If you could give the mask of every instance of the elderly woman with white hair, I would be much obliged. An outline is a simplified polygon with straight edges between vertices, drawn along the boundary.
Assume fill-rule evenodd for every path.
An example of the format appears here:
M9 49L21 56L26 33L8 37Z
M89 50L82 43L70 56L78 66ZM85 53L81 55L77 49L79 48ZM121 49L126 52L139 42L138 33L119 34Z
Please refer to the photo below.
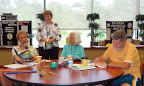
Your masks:
M82 59L80 58L85 57L85 55L84 48L80 45L79 45L81 42L80 34L77 32L71 32L69 36L69 44L66 44L63 49L61 55L63 57L67 58L68 55L72 55L74 59L77 58Z

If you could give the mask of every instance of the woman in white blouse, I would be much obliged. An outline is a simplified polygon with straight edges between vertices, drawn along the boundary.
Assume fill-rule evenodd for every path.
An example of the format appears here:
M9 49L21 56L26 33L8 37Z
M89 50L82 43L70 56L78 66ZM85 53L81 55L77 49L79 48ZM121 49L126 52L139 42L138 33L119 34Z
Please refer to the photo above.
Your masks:
M34 48L34 47L27 44L28 42L27 35L24 31L20 30L20 32L19 30L16 36L17 40L21 43L17 46L13 47L12 52L13 59L15 60L15 63L20 63L21 64L26 63L26 61L30 60L28 61L32 60L32 61L36 60L36 56L38 55L36 48ZM23 51L23 55L22 53Z
M36 37L39 43L39 55L42 56L42 59L50 59L48 58L53 59L58 59L59 47L58 43L61 39L61 35L60 30L57 23L54 23L52 20L53 15L51 11L47 10L46 11L45 10L43 14L44 16L45 22L42 23L38 28L37 36ZM48 45L52 45L53 47L54 48L48 49L46 49L45 46L46 43L48 43Z

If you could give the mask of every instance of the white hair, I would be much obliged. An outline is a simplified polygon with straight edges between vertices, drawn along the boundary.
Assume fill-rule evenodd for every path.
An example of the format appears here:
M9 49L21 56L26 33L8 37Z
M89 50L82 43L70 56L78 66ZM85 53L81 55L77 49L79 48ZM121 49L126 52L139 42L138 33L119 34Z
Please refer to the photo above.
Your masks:
M75 39L75 45L79 45L81 42L81 38L79 33L78 32L74 32L74 31L69 34L72 34L73 32Z

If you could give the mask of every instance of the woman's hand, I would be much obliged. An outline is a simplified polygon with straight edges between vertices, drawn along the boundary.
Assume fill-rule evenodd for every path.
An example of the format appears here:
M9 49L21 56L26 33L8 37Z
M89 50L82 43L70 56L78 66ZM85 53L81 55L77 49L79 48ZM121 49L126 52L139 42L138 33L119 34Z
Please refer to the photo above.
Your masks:
M49 39L48 42L50 44L54 41L51 39Z
M32 58L32 61L35 61L36 59L37 58Z
M54 40L55 42L56 38L53 38L48 40L49 44L51 44Z
M19 63L24 64L26 63L26 61L22 59L19 61Z
M47 40L43 38L41 38L40 41L47 42Z

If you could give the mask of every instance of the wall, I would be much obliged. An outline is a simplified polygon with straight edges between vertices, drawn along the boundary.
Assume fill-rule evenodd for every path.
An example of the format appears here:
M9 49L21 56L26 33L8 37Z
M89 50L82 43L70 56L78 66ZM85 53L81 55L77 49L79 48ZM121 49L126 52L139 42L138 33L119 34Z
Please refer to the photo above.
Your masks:
M9 48L0 48L0 65L5 65L13 63L13 61L11 51L13 49ZM94 60L96 56L97 57L103 55L105 51L107 48L85 48L85 54L90 60ZM144 63L144 47L140 47L138 48L137 48L139 52L140 58L142 63ZM62 49L60 49L59 56L61 53Z

